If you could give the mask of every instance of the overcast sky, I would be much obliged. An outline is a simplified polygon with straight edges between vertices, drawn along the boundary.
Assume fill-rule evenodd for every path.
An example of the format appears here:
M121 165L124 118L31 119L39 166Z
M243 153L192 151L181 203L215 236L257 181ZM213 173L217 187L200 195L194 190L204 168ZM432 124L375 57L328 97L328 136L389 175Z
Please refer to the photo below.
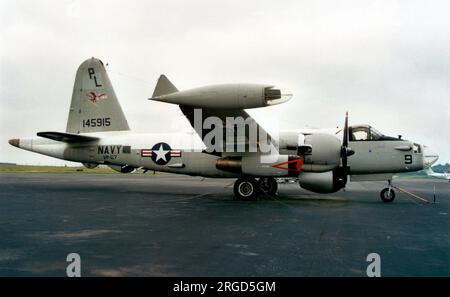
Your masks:
M444 1L241 1L172 1L75 1L31 1L3 0L0 5L0 162L15 162L23 164L62 164L69 163L14 148L7 143L7 139L34 136L37 131L65 131L75 74L80 63L93 56L109 64L107 69L116 92L132 129L141 132L169 132L187 128L188 124L174 105L148 101L159 74L165 73L180 90L209 84L236 82L268 83L288 87L295 95L287 104L250 111L266 128L334 127L343 124L345 110L350 111L350 124L367 123L389 136L402 134L404 138L428 145L441 155L440 163L450 162L450 1Z

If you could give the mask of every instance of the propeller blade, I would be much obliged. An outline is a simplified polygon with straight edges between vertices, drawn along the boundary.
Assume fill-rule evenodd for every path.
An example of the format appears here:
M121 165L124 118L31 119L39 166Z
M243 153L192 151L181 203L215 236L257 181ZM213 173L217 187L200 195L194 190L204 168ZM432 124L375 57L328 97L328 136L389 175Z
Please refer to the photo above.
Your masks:
M348 111L346 112L344 128L343 133L343 145L346 149L348 146Z
M347 182L347 177L349 174L349 169L347 165L347 161L348 157L349 156L354 154L354 151L348 148L349 127L348 126L348 112L347 110L345 118L345 122L343 130L343 138L341 150L341 154L342 166L338 168L339 180L344 188Z
M341 153L342 162L342 166L345 170L347 167L347 163L348 151L347 153L348 147L348 136L349 132L348 123L348 112L347 110L345 118L345 122L343 132L343 141Z

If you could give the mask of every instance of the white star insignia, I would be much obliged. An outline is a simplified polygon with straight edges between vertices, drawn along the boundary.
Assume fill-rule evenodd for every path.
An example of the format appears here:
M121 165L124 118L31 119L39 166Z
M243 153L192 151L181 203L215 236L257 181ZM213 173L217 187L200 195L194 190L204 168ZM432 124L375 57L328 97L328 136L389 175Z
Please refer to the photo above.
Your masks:
M158 159L162 159L166 162L167 161L166 156L166 154L170 151L163 149L163 145L161 143L160 146L158 150L156 151L155 149L154 154L155 152L157 156L156 161L160 160Z

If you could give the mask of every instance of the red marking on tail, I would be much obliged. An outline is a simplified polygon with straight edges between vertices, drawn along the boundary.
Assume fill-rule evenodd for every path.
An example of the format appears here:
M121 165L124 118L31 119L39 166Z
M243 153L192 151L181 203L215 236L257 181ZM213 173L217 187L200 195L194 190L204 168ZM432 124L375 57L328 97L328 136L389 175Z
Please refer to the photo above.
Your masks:
M95 104L96 103L100 100L103 99L107 99L107 95L106 93L102 93L98 95L94 92L90 92L85 96L89 97L89 100L93 103Z

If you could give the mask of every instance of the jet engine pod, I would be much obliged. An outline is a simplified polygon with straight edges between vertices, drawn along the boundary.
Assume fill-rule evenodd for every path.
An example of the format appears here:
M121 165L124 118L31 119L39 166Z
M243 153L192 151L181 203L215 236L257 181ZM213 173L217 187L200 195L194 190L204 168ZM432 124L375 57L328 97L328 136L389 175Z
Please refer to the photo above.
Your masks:
M226 109L244 109L261 107L280 104L285 102L291 99L292 93L286 90L269 85L253 84L225 84L221 85L213 85L162 95L151 98L151 100L201 108Z

